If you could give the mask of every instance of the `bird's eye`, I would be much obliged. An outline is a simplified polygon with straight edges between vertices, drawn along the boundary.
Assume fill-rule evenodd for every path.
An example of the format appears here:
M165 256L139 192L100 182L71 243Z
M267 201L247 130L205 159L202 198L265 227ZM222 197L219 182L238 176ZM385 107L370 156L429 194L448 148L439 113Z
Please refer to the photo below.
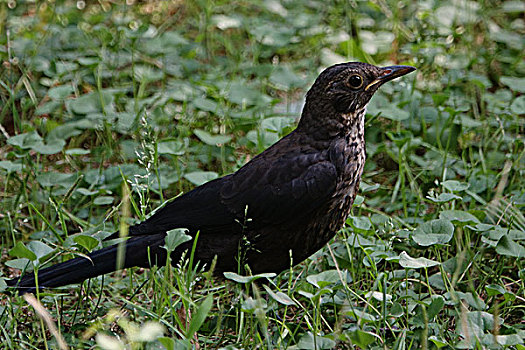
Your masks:
M351 88L356 89L360 88L363 84L363 79L360 75L356 74L354 74L348 78L348 84Z

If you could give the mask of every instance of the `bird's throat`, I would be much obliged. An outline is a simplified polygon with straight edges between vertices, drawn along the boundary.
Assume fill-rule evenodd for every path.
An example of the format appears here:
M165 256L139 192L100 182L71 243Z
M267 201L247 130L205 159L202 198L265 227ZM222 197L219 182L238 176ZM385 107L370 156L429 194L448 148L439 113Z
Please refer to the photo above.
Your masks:
M364 136L364 122L366 111L366 105L365 107L352 113L344 113L340 115L340 121L342 134L346 135L353 134Z

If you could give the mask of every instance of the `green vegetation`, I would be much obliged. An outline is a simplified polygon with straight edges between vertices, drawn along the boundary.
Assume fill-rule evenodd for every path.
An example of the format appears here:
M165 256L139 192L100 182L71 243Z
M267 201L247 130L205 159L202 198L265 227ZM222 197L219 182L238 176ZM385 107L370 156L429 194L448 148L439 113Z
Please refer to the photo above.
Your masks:
M217 0L137 2L109 1L7 1L0 2L0 173L1 291L16 269L37 268L100 248L101 240L116 229L121 221L137 222L167 199L233 170L292 130L299 115L304 94L322 67L341 61L358 60L380 65L395 63L415 65L419 71L382 87L369 106L367 118L367 163L359 197L345 228L328 245L305 262L279 275L241 276L232 273L220 281L183 261L178 268L133 269L90 280L79 286L44 291L38 297L71 348L133 349L240 348L328 349L332 348L409 349L525 349L525 146L525 26L523 1L391 1L258 0L233 2ZM57 339L23 298L0 295L0 347L8 349L58 349Z

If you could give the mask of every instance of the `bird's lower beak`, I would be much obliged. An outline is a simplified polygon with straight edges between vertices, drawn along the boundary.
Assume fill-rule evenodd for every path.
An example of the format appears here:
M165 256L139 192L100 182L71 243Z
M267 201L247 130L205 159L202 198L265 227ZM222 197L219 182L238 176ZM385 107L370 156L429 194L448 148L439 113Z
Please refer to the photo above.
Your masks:
M417 69L411 66L403 66L393 66L385 67L381 68L381 75L365 87L365 91L371 87L375 85L381 85L386 82L387 82L396 78L407 74Z

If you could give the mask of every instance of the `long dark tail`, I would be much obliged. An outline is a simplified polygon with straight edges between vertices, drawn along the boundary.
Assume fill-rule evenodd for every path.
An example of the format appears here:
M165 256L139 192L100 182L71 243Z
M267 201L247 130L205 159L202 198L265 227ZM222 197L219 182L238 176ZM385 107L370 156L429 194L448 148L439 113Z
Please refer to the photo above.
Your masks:
M117 252L119 244L116 244L88 254L90 259L79 257L52 266L38 271L37 275L39 288L49 288L58 287L70 284L79 283L87 279L115 271L117 270ZM160 246L164 245L165 233L133 237L125 242L124 260L121 268L126 268L135 266L148 267L152 265L163 264L166 262L166 250ZM27 293L32 293L36 292L35 274L32 272L26 274L20 278L13 279L7 282L8 286L13 287L18 291L20 295Z

